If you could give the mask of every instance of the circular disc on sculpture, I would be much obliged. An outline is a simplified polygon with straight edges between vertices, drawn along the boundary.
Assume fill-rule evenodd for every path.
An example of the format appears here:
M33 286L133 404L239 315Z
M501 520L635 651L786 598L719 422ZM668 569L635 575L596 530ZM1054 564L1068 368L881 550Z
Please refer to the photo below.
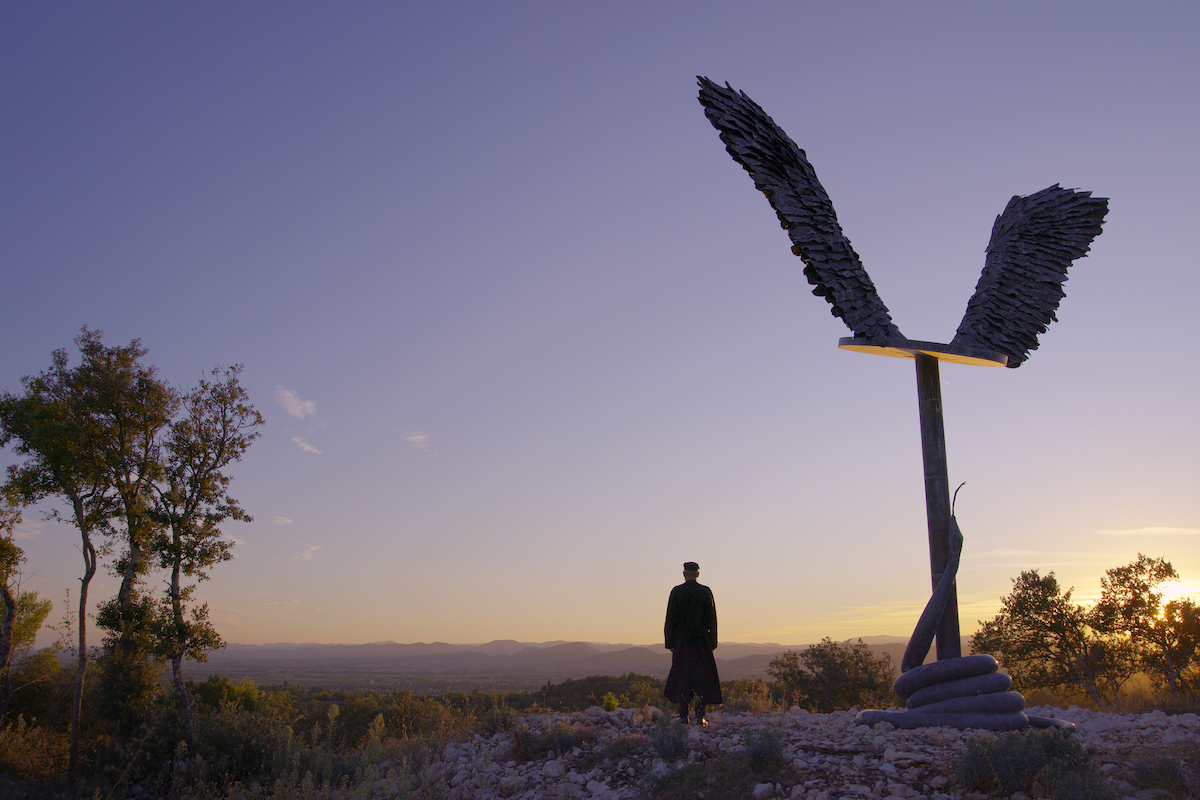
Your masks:
M1009 357L998 352L978 348L904 339L866 339L855 337L844 337L839 340L838 348L851 351L900 358L915 359L917 353L923 353L943 362L983 366L1006 366Z

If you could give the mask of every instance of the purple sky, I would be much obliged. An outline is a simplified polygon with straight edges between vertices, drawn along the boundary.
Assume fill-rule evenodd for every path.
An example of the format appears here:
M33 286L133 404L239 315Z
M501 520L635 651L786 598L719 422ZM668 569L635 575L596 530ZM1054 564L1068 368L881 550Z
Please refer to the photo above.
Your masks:
M691 558L717 596L724 639L791 642L911 631L929 584L913 364L838 351L847 330L810 291L769 206L727 154L695 98L697 73L746 91L806 150L895 322L910 338L949 341L975 285L993 220L1011 197L1058 183L1111 198L1105 232L1073 270L1057 322L1021 369L942 368L951 485L966 481L956 509L966 540L959 586L965 633L991 615L1021 569L1052 570L1084 600L1097 594L1101 574L1144 553L1173 561L1188 593L1200 594L1200 511L1195 324L1200 111L1200 8L1193 3L688 3L6 3L0 10L0 245L4 301L0 324L0 389L16 391L87 324L115 345L139 336L165 379L189 385L214 364L245 363L244 382L268 423L232 485L255 522L228 527L237 555L200 588L220 631L230 642L317 641L658 640L667 592ZM82 571L73 531L33 513L19 532L27 556L25 585L59 602ZM117 581L99 576L92 597L111 597Z

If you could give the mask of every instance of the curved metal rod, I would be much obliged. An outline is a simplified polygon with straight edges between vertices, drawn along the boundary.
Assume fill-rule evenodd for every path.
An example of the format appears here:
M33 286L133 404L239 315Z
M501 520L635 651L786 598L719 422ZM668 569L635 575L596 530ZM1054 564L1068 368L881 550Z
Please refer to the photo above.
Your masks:
M938 626L953 589L963 544L963 537L955 518L951 514L949 535L950 541L950 551L945 570L942 575L916 626L904 654L901 666L902 673L921 665L929 651L936 635Z

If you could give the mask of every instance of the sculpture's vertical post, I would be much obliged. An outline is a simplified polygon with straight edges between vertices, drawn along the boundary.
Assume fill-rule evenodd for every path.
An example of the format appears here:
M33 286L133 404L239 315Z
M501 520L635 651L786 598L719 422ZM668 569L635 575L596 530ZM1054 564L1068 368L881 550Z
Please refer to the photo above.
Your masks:
M915 354L927 515L932 584L935 589L945 569L949 556L950 499L938 358L919 352ZM938 660L961 657L961 652L956 587L953 587L937 630L936 647Z

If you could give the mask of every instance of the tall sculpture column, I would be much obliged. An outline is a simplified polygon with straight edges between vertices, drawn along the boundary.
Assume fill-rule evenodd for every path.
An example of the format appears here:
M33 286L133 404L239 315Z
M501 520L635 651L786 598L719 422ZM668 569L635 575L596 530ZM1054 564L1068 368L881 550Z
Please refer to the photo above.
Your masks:
M927 518L932 587L936 588L945 570L949 556L951 511L938 358L918 351L915 356ZM956 591L954 586L937 629L936 642L937 660L961 657L961 643Z

